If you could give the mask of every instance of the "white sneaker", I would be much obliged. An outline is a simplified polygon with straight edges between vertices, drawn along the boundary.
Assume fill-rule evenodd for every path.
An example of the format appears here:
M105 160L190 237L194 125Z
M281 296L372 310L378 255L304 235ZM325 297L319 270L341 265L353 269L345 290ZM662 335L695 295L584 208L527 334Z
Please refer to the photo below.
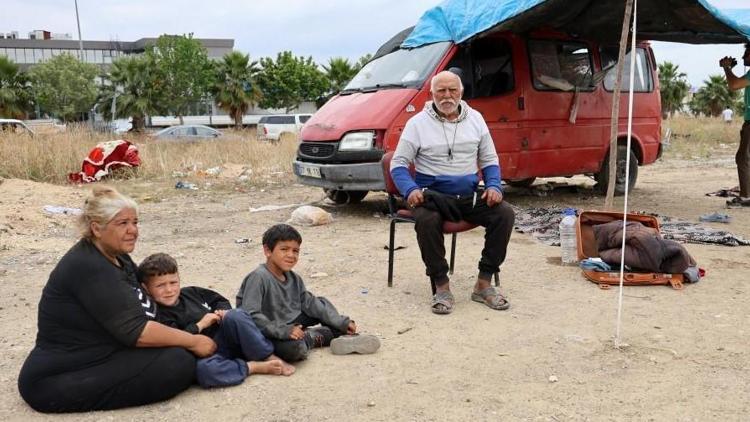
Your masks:
M334 355L342 355L354 353L363 354L371 354L376 352L380 346L380 342L377 336L365 334L364 335L357 334L353 335L343 335L332 340L330 345L331 351Z

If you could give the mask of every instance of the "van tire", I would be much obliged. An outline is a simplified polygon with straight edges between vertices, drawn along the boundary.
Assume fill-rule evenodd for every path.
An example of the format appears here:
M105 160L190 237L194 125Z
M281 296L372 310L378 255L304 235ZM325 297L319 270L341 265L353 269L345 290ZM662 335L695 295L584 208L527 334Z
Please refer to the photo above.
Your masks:
M365 197L368 193L368 191L351 191L328 189L324 189L326 196L331 200L337 204L353 204L360 203Z
M536 177L531 177L524 179L507 181L508 185L519 188L527 188L531 186L534 182L536 179Z
M615 196L622 196L625 192L625 170L627 149L625 145L618 145L617 150L617 165L615 191ZM596 188L601 193L606 194L608 185L609 171L609 154L604 159L600 172L595 174ZM630 149L629 153L630 157L630 167L629 171L630 179L628 185L628 191L632 191L636 183L638 172L638 161L634 152Z

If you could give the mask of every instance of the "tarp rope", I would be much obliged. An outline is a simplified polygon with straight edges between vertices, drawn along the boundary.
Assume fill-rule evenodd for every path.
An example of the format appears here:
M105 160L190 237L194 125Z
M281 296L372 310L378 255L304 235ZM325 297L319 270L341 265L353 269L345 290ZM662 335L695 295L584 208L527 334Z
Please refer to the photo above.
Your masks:
M633 4L632 15L631 47L630 54L629 85L628 114L626 152L624 197L623 208L623 216L621 254L620 265L619 286L617 312L616 331L614 346L619 349L622 345L621 340L621 325L623 300L624 280L624 273L626 228L628 209L629 182L630 180L630 156L632 133L635 69L635 64L637 60L636 39L637 15L637 5L638 1L634 0Z

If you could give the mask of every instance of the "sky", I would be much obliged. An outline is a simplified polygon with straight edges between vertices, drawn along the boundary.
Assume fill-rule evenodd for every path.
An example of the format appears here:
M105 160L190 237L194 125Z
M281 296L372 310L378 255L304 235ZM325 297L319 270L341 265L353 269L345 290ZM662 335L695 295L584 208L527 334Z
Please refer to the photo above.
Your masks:
M132 41L146 37L156 37L164 33L175 34L193 33L196 38L230 38L235 40L235 49L250 54L251 58L275 57L278 52L288 50L299 56L312 56L317 63L324 64L332 57L343 57L355 61L364 54L373 53L394 34L414 24L426 10L440 3L440 0L216 0L209 1L180 0L77 0L83 40L109 40ZM58 33L69 33L77 40L75 0L2 0L0 11L0 32L17 31L25 39L32 30L42 29ZM741 59L743 51L742 44L704 46L670 43L654 43L653 48L658 62L667 61L677 64L682 72L686 73L691 84L697 88L710 74L721 74L717 61L726 54ZM749 0L707 0L718 8L749 8Z

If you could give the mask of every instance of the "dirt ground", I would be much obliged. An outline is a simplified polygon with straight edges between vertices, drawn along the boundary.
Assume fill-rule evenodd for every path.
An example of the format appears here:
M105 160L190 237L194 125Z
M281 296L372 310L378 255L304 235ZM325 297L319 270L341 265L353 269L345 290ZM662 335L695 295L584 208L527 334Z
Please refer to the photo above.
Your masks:
M429 288L411 226L398 227L395 275L394 288L386 287L388 227L384 194L371 194L360 206L337 206L325 201L319 203L336 218L331 225L300 228L304 239L298 271L305 279L309 289L332 300L342 312L353 317L363 331L380 337L383 347L374 355L333 356L328 350L315 350L292 377L252 376L239 386L209 391L194 387L170 401L137 408L54 417L61 421L144 420L372 421L515 420L548 421L650 420L665 421L748 420L750 413L750 355L748 351L750 248L688 244L687 249L707 271L707 278L678 292L667 287L630 287L624 289L621 337L626 347L614 349L618 289L601 290L583 278L578 268L560 266L560 249L544 245L524 234L514 233L501 275L501 287L513 303L509 311L496 312L468 299L482 242L481 229L460 235L452 286L457 298L456 310L449 317L431 314ZM298 185L248 189L236 192L174 190L171 186L134 181L115 184L141 202L141 237L133 256L136 261L161 250L177 256L184 284L210 287L233 299L243 277L263 259L259 238L269 225L287 220L293 209L250 213L250 207L305 203L322 199L320 190ZM35 339L37 304L48 274L77 237L71 216L44 214L43 205L79 207L87 188L57 186L5 179L0 185L0 345L4 351L0 363L0 420L48 420L51 416L35 413L19 397L16 385L18 372ZM629 197L630 210L654 212L695 221L701 215L720 210L732 216L731 225L716 225L750 238L750 209L724 209L724 200L703 194L737 184L732 158L701 162L668 161L641 168L636 190ZM592 182L583 177L571 179L588 187L577 193L554 192L546 197L507 195L506 199L517 206L572 206L585 209L602 209L604 198L591 193Z

